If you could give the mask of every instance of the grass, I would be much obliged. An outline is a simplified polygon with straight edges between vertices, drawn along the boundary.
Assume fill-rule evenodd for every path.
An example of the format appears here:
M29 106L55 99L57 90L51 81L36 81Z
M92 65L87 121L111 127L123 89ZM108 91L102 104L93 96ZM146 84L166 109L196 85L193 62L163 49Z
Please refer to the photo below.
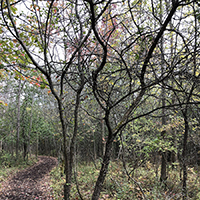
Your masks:
M4 181L14 174L18 171L26 168L32 165L37 162L37 160L35 156L28 157L30 158L26 161L23 160L22 156L19 156L19 159L16 161L15 157L8 153L1 152L0 159L0 184L1 186L1 182Z
M130 178L127 177L124 169L121 162L117 161L110 163L107 175L101 193L100 200L137 200L144 199L144 195L147 200L178 200L182 198L181 194L182 192L182 183L180 179L180 168L177 164L173 170L169 165L168 170L168 178L165 185L162 185L159 180L159 176L156 176L155 167L152 163L148 162L144 165L134 171L134 176L132 173ZM84 200L92 199L91 198L95 185L96 181L98 177L101 166L100 160L96 162L97 170L93 163L81 163L76 166L77 181L79 188L81 194ZM0 164L0 188L1 186L1 182L4 181L19 170L23 169L33 164L37 161L34 155L28 161L24 162L21 156L17 162L16 162L14 157L9 154L3 153L1 151ZM196 200L200 199L200 167L196 166L197 167L188 167L188 179L187 183L188 195L188 200ZM63 199L63 186L65 182L65 177L60 175L64 173L59 166L51 170L51 186L53 189L53 195L55 200L59 200ZM80 199L79 195L77 191L76 182L73 176L71 192L71 199ZM131 168L128 168L128 171L131 171Z
M149 162L146 165L135 170L133 179L128 178L120 162L111 162L109 166L108 174L104 183L100 198L100 200L106 199L107 200L135 200L144 199L144 194L147 200L176 200L181 199L182 184L180 180L180 170L179 166L172 170L169 166L168 171L168 178L166 182L166 185L162 185L159 181L159 177L156 177L153 164ZM80 192L84 200L90 199L94 189L95 183L97 179L99 172L100 166L100 162L97 163L98 169L97 171L92 163L88 164L79 164L77 167L77 180L79 187ZM193 200L200 199L200 187L199 168L188 168L188 179L187 183L188 187L188 199ZM63 199L63 185L65 181L64 177L61 177L60 167L58 167L53 169L51 173L52 184L51 186L54 191L54 196L55 200L59 200ZM72 199L80 199L76 188L75 179L73 179L72 187L71 192ZM137 181L138 184L135 184L133 180ZM140 186L143 190L141 192Z

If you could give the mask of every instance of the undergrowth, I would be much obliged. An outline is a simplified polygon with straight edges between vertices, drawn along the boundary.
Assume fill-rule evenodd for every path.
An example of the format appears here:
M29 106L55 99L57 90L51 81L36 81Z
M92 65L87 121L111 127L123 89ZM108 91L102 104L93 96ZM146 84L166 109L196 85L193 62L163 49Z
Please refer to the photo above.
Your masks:
M37 160L35 156L29 156L29 159L25 161L21 155L19 155L19 159L18 157L17 161L15 155L12 155L8 153L1 151L0 154L0 184L3 180L4 181L9 177L16 173L16 172L20 170L28 167L32 165L37 162Z
M132 175L128 178L123 167L121 163L117 162L111 162L109 166L108 174L104 183L102 192L99 200L112 200L138 200L142 199L155 200L178 200L182 198L181 194L182 188L182 184L180 178L180 169L177 165L175 169L168 168L168 178L165 184L161 184L158 177L156 175L153 164L149 162L144 166L139 168L134 171L134 176ZM86 200L90 199L94 189L95 183L97 179L99 173L100 165L100 161L97 164L97 170L92 163L88 164L80 164L76 167L76 171L77 179L73 179L71 191L71 199L80 199L79 195L77 191L76 181L83 199ZM200 199L200 182L198 168L188 168L188 179L187 183L188 187L188 200L195 200ZM65 177L60 175L64 172L61 172L61 167L56 167L51 172L51 178L52 182L53 194L55 200L59 200L63 199L63 185L65 181Z

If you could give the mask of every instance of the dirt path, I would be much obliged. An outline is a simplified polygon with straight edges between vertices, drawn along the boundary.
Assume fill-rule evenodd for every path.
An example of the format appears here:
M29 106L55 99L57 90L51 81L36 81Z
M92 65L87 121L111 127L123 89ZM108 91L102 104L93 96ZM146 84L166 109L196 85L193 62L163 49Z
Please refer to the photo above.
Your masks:
M0 193L0 200L24 200L22 199L31 200L37 199L42 200L52 200L53 198L51 195L51 190L49 180L49 173L52 169L52 168L56 166L57 161L56 158L49 157L43 156L39 156L39 161L34 165L24 170L19 172L10 179L8 181L4 182L1 184Z

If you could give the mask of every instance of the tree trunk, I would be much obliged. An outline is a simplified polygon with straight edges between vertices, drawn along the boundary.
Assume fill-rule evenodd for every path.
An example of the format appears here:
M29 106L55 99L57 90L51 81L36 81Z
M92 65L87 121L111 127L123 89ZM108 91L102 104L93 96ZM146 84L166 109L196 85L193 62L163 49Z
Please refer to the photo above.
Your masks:
M105 130L104 125L104 121L102 118L101 123L101 140L102 150L102 154L100 155L104 155L105 151Z
M93 144L93 148L94 160L95 161L97 157L96 154L97 156L96 146L95 135L93 130L93 142L94 140Z
M19 80L18 90L17 99L17 124L16 139L16 160L18 160L19 148L19 141L20 125L20 103L21 87L21 80Z
M0 143L0 154L2 150L2 145L3 143L1 138Z
M20 106L21 108L20 104L21 92L25 84L25 81L22 85L20 78L19 81L18 89L17 98L17 124L16 139L16 160L18 160L19 154L19 139L20 135L19 137L20 133L20 116L21 118L20 113Z
M187 143L189 132L189 128L188 111L188 105L186 105L185 111L183 113L185 127L184 134L183 142L182 159L183 177L182 190L183 200L186 200L187 198L187 161L186 163L187 157ZM195 23L195 36L193 61L194 69L194 74L195 74L198 68L197 61L197 42L198 34L197 36L198 30L198 23L197 15L195 7L195 5L193 2L194 21ZM188 97L187 102L187 103L190 101L193 91L195 90L196 82L194 81Z
M167 178L167 172L166 174L167 168L167 163L166 156L166 152L164 152L162 153L161 164L161 173L160 180L161 182L165 182Z
M185 127L184 134L183 143L182 158L182 163L183 177L182 188L183 200L185 200L187 197L187 162L186 164L187 156L187 142L189 130L189 125L187 115L185 112L184 117L184 121Z
M29 129L28 134L28 140L27 153L27 160L28 158L28 154L31 154L30 149L30 140L32 128L32 123L33 109L33 102L34 102L32 98L31 108L30 121Z
M70 163L70 159L66 159L68 160L64 162L66 162L65 165L65 169L66 181L64 185L64 200L70 200L71 183L72 179L72 163ZM70 156L68 151L68 153L67 158L71 157Z
M39 140L38 131L36 134L36 160L38 157L38 144Z
M160 180L161 182L165 182L167 178L167 165L166 152L162 152L161 165L161 171ZM166 121L165 110L165 100L166 96L165 91L165 86L163 82L162 85L162 93L161 91L162 105L163 109L162 110L162 126L166 125ZM160 47L162 53L161 57L161 68L162 74L163 74L165 70L164 63L164 59L163 54L164 52L163 43L164 45L163 36L161 36ZM163 16L162 0L160 0L160 17L161 23L163 20ZM164 141L166 131L162 131L161 136Z
M109 164L112 151L112 142L111 140L107 142L106 147L105 153L102 164L99 176L98 177L95 187L92 197L92 200L98 200L100 195L100 191L101 192L104 181L107 174Z

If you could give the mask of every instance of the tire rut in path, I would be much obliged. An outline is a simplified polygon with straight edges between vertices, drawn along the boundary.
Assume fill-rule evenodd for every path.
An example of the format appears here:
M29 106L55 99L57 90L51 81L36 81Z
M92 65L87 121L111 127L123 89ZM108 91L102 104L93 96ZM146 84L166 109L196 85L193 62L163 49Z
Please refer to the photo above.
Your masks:
M49 177L48 175L51 170L55 167L57 163L57 159L55 158L44 156L38 156L39 161L37 163L30 167L22 171L20 171L10 179L6 182L2 183L0 191L0 200L22 200L24 199L29 200L38 199L42 200L44 199L49 200L53 199L53 196L51 196L51 190L49 181Z

